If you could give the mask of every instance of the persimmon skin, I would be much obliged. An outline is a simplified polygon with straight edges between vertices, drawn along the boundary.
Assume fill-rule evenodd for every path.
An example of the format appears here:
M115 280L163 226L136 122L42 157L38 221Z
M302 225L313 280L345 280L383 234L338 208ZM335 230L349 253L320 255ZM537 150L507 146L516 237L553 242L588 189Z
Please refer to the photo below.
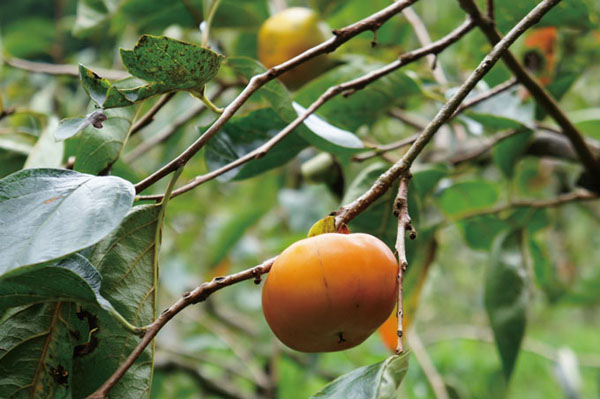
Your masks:
M390 249L376 237L363 233L349 234L326 233L296 242L281 253L272 266L262 291L263 312L270 327L279 340L292 349L304 352L328 352L348 349L361 343L373 333L388 317L396 302L398 262Z

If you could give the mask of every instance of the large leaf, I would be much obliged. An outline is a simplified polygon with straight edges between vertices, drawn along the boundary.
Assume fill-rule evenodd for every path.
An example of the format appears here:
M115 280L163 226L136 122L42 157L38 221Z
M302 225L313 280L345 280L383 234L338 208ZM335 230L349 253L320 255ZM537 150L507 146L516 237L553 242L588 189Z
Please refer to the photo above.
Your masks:
M24 168L36 168L45 167L52 168L59 167L62 162L64 150L64 143L55 141L52 134L58 125L58 122L56 118L51 118L47 127L41 134L33 148L29 154L25 163Z
M398 396L398 389L408 369L408 353L398 356L392 356L381 362L371 365L359 368L336 379L327 385L320 391L311 397L314 399L320 398L335 399L396 399Z
M475 180L471 181L459 182L444 189L436 198L438 205L447 216L452 219L460 218L467 215L472 212L483 210L491 207L498 201L499 191L497 185L484 180Z
M205 154L207 166L211 170L217 169L256 149L277 134L286 124L271 108L257 110L245 116L233 117L222 129L217 136L208 142ZM253 160L239 167L228 172L220 177L221 180L238 179L248 178L284 164L294 157L308 144L294 132L287 136L264 156L258 159Z
M0 181L0 252L2 256L0 260L0 275L22 266L35 264L62 257L94 244L117 227L132 205L135 191L131 183L120 178L111 176L97 177L68 170L54 169L27 169L13 174Z
M575 111L569 114L575 125L582 133L588 136L597 140L600 140L600 108L592 108Z
M126 319L137 325L147 325L156 317L157 244L157 230L160 226L161 205L146 205L133 208L117 230L97 244L90 255L90 260L103 276L101 292ZM88 321L99 330L93 333L94 345L74 359L74 377L72 381L73 397L84 397L92 392L106 380L137 344L138 339L115 323L113 319L86 307ZM153 346L149 345L132 367L111 391L111 397L120 398L140 398L149 396L153 354ZM82 334L90 332L83 329Z
M97 174L109 168L118 158L125 143L136 112L135 106L116 109L110 109L104 112L107 118L103 123L103 129L97 129L91 125L85 128L80 138L76 154L76 158L74 169L82 173Z
M0 311L10 307L46 302L67 301L85 303L96 305L113 314L116 312L109 302L100 295L101 277L99 273L86 258L78 254L74 254L60 261L35 267L26 267L15 269L10 273L0 276Z
M567 286L559 279L559 274L550 252L546 244L535 235L529 233L528 238L528 252L533 265L533 269L537 285L542 289L549 300L553 302L560 298L566 291Z
M564 0L547 13L537 26L569 26L577 28L586 28L590 26L589 11L584 0ZM499 29L504 32L508 31L532 9L539 3L535 0L506 0L498 2L495 6L496 23Z
M322 150L340 155L347 155L366 150L359 138L352 133L334 126L325 120L316 116L312 116L296 129L299 135L309 143ZM272 108L286 124L291 123L300 113L304 112L304 108L298 104L293 104L289 94L284 86L277 79L269 82L258 90L257 95L272 106ZM236 73L248 79L257 74L263 73L266 69L256 61L245 57L232 57L227 59L227 64L233 68Z
M92 100L99 106L103 108L123 107L146 99L155 95L178 90L187 90L197 94L201 93L205 84L213 78L219 70L223 57L209 49L203 48L195 44L184 42L163 36L157 36L143 35L136 44L133 50L121 49L121 57L124 65L132 75L139 79L128 79L112 84L106 79L102 78L84 66L80 65L80 78L84 88Z
M77 327L73 323L76 310L73 304L58 302L34 304L8 310L0 320L0 397L17 399L72 398L70 390L73 373L73 350L79 345L84 345L87 338L73 334Z
M467 245L474 249L487 251L491 248L497 236L502 232L510 228L510 225L496 215L483 215L460 220L457 225Z
M337 96L323 105L317 113L341 128L351 131L355 131L362 125L371 125L390 108L398 104L408 96L422 92L419 84L411 77L403 71L395 71L357 91L349 97ZM382 65L371 63L367 59L357 58L355 61L335 68L322 75L301 88L293 99L306 108L329 88L336 85L359 77Z
M502 363L505 379L509 379L513 371L525 331L527 306L529 300L527 287L526 268L520 247L521 235L520 230L499 237L494 246L491 257L491 263L486 277L484 302L493 332Z

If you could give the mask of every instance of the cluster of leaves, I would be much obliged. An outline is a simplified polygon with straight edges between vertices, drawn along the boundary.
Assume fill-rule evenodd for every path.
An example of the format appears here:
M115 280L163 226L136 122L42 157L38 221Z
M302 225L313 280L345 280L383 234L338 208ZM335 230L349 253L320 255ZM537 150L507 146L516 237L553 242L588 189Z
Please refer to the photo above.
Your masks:
M134 205L135 183L177 155L209 127L215 118L208 115L186 121L167 141L144 156L124 162L122 155L168 128L176 117L199 101L183 92L202 98L215 92L225 82L244 82L265 70L256 60L256 32L270 10L265 0L220 0L211 28L212 50L201 48L199 26L213 1L72 0L53 8L30 0L0 7L2 42L8 57L25 57L47 62L95 65L99 68L79 66L80 86L73 79L33 74L4 66L0 108L14 106L17 111L0 122L0 366L0 397L84 397L99 387L135 347L140 329L156 318L158 303L167 305L196 282L265 260L305 234L314 221L363 194L390 165L384 158L358 164L353 156L370 151L367 143L396 141L412 133L411 128L388 115L398 107L426 120L454 89L434 80L426 63L396 71L347 97L335 97L266 154L169 203L164 237L160 238L166 203ZM480 104L455 118L413 171L409 194L409 209L420 236L407 247L410 266L405 286L407 316L417 325L432 329L461 321L492 330L500 357L484 368L493 378L492 384L465 384L462 363L482 356L472 349L465 358L436 349L433 355L446 379L448 391L459 397L501 397L516 366L525 331L546 331L536 318L568 305L598 306L597 285L600 273L589 260L599 247L588 238L594 227L586 211L596 215L596 209L576 207L553 211L524 206L493 213L489 210L515 199L548 198L573 188L581 168L571 162L527 156L546 114L517 87ZM173 333L145 351L110 393L116 397L193 397L197 389L225 397L269 396L270 379L277 378L279 397L294 398L316 393L315 398L394 397L400 389L414 397L432 396L418 367L411 368L403 386L409 355L387 357L388 352L375 337L349 353L302 357L273 347L271 334L259 315L256 287L241 285L225 291L188 321L174 321ZM354 79L396 58L404 50L418 45L409 24L395 17L377 31L377 48L371 48L372 34L361 34L336 52L338 64L292 94L277 80L263 86L184 169L184 179L216 170L259 147L287 125L329 87ZM533 71L548 78L548 87L588 139L598 139L598 98L588 86L596 87L600 72L589 61L598 59L598 5L590 0L565 0L541 21L544 26L558 27L550 70ZM393 188L350 223L351 230L372 233L393 248L398 226L391 214L395 193ZM481 36L471 33L437 59L452 83L477 64L490 48ZM387 1L315 1L311 4L333 27L345 26L387 6ZM455 3L425 1L416 4L434 38L444 36L465 16ZM495 14L499 29L505 32L534 6L536 1L498 1ZM474 162L451 162L464 146L515 131ZM155 102L158 95L177 93L148 126L134 136L131 127ZM565 391L583 395L594 387L588 374L581 387L557 357L557 374ZM115 50L124 42L133 50L120 50L123 79L105 79L99 67L111 67ZM303 177L301 166L322 152L330 154L325 173ZM511 77L509 70L498 64L477 89L479 93ZM511 390L526 393L532 388L516 379ZM525 56L533 47L521 41L515 51ZM536 387L558 384L549 373ZM597 326L598 318L583 314L578 320ZM423 314L421 322L416 312L424 285ZM368 363L325 386L329 378ZM470 261L486 264L471 275ZM162 182L150 188L155 193L165 193ZM448 310L448 297L455 297L455 309ZM459 288L464 281L483 289ZM467 374L477 374L476 360ZM225 92L223 106L233 96ZM553 345L565 343L548 336ZM504 378L492 374L501 368Z

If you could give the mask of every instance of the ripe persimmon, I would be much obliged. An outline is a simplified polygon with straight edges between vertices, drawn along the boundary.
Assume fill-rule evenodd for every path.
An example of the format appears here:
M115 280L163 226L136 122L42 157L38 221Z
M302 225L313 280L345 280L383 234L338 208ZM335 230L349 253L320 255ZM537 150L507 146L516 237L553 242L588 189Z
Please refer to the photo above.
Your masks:
M269 68L280 64L325 41L327 37L317 14L311 9L300 7L293 7L284 10L272 16L263 23L258 34L258 57L262 64ZM322 55L306 62L283 74L280 78L289 88L297 88L325 70L329 63L326 55Z
M274 334L288 347L302 352L326 352L347 349L360 344L376 330L388 317L396 302L398 263L393 253L382 241L371 235L359 233L353 234L326 233L298 241L282 252L273 264L262 291L262 304L265 317Z

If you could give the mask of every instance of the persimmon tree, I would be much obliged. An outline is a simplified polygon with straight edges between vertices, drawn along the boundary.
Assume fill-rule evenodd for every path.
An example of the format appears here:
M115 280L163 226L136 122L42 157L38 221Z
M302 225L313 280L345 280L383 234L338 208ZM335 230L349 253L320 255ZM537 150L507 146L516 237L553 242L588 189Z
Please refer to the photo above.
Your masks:
M0 6L3 60L0 96L0 398L135 398L148 397L283 398L510 397L587 397L594 394L600 359L597 346L598 309L598 247L594 232L600 214L595 202L600 185L599 103L600 7L594 0L488 1L462 0L337 1L187 0L176 2L130 0L70 0L39 5L34 1L8 2ZM341 282L313 302L318 305L367 294L377 307L350 323L361 332L344 349L364 340L364 328L388 301L394 283L360 268L364 241L380 247L390 272L389 246L398 260L396 308L378 332L354 349L330 354L303 354L281 345L261 315L261 285L282 250L308 235L364 232L353 239L324 240L324 245L348 245L349 253L327 255L338 262L326 278ZM319 278L319 261L300 258L315 236L284 256L296 269L269 282L269 323L298 348L335 348L335 342L297 342L302 332L352 319L351 306L330 306L337 314L330 320L308 317L304 305L287 315L285 308L297 299L277 300L293 287L299 298ZM311 7L298 13L310 18L296 37L278 13L291 6ZM374 286L343 293L361 273ZM275 25L264 24L272 13L280 16ZM273 26L286 27L279 43ZM260 63L261 53L268 54L268 67ZM331 26L331 35L321 35L324 24ZM297 274L305 260L308 272ZM295 50L283 51L289 41Z

